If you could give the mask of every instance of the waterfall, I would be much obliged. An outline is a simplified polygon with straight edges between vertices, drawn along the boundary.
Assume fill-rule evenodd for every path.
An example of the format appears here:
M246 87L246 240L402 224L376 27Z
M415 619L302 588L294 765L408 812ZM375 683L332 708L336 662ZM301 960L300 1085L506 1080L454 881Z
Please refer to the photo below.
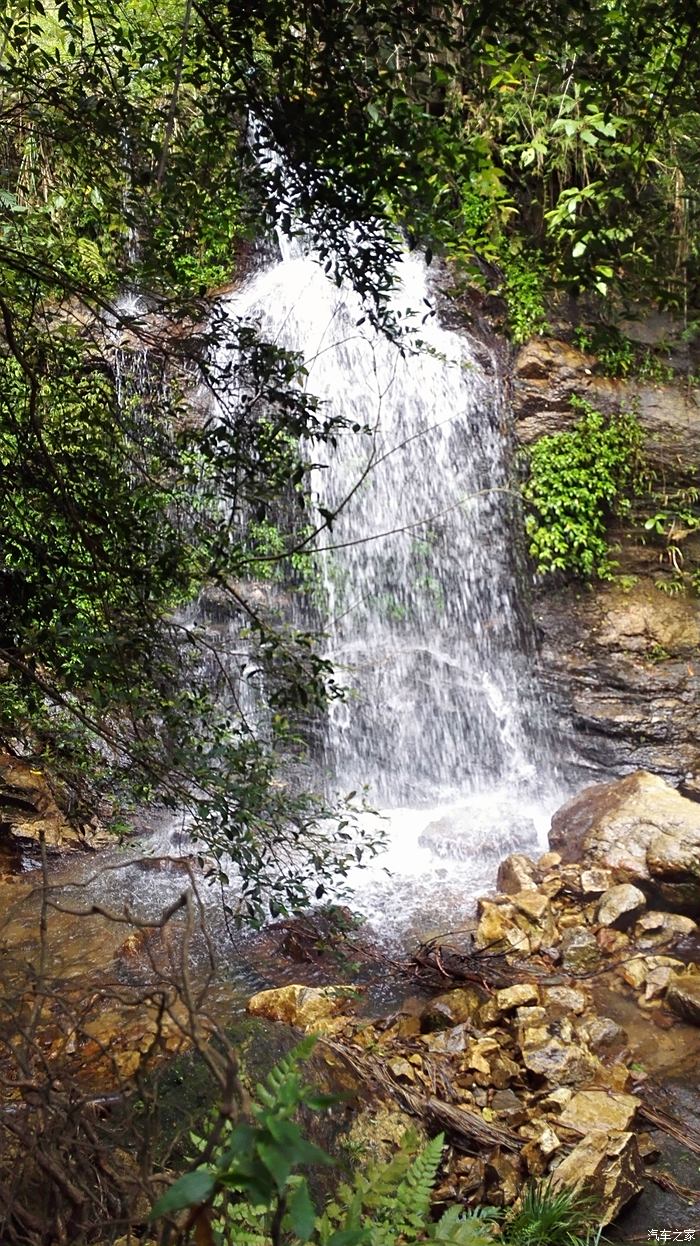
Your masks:
M288 245L281 259L253 277L227 301L230 314L255 321L263 338L303 354L308 390L322 399L329 414L342 416L366 431L341 433L335 446L313 446L312 488L319 511L339 514L317 542L325 645L348 694L329 708L319 781L355 789L367 787L370 799L388 810L392 883L382 882L378 870L357 878L358 899L376 919L378 908L403 919L428 896L434 917L436 894L455 886L473 895L493 880L494 863L509 850L535 848L548 812L557 801L553 752L544 704L533 675L531 631L518 580L517 500L511 486L510 450L502 385L493 359L484 359L467 337L444 329L434 314L426 264L418 254L402 259L394 302L408 329L402 347L367 323L356 295L330 282L313 258Z

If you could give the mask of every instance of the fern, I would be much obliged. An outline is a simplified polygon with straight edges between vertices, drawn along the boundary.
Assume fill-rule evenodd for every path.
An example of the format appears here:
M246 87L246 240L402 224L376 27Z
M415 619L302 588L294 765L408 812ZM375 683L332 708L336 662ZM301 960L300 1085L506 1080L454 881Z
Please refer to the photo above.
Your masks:
M494 1238L488 1229L488 1225L499 1218L499 1211L494 1208L480 1208L465 1214L461 1206L453 1205L447 1209L438 1222L428 1227L428 1238L438 1246L493 1246Z
M430 1209L431 1197L444 1146L444 1134L439 1134L429 1142L413 1162L397 1188L390 1212L393 1228L399 1235L407 1237L414 1236L424 1228Z

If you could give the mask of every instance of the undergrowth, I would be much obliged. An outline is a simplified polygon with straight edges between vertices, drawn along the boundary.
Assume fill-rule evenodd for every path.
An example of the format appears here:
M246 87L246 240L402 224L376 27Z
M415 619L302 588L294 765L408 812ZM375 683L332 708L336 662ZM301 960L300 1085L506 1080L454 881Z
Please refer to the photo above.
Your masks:
M295 1246L299 1243L327 1246L404 1246L427 1242L442 1246L493 1246L497 1240L508 1246L592 1246L601 1241L600 1231L590 1227L595 1213L590 1201L572 1190L554 1188L550 1182L531 1184L511 1211L485 1207L467 1211L460 1205L450 1206L435 1220L430 1207L444 1149L443 1134L420 1147L416 1133L408 1131L391 1161L361 1164L320 1209L315 1204L306 1173L310 1166L333 1164L329 1156L304 1136L296 1118L301 1107L322 1112L333 1101L304 1084L299 1069L315 1042L309 1037L277 1064L257 1090L248 1122L235 1122L222 1112L201 1134L191 1134L193 1153L191 1169L175 1181L155 1205L150 1218L162 1223L163 1241L211 1246Z

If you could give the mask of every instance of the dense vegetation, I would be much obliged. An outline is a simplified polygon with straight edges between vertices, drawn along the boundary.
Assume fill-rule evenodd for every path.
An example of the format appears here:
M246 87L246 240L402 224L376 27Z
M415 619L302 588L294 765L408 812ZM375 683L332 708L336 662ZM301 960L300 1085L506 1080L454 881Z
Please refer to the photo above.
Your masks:
M241 270L247 247L272 224L310 234L330 275L353 282L384 331L400 334L388 310L392 260L404 238L446 256L454 282L502 296L512 336L521 341L543 324L552 292L586 292L601 303L652 299L681 311L692 333L698 290L698 119L693 103L699 61L695 18L689 6L641 0L455 6L370 0L349 5L250 0L137 0L122 6L99 0L10 0L0 15L0 176L2 551L0 726L4 748L37 758L67 785L77 816L107 795L114 825L123 825L135 803L156 799L188 810L194 827L219 857L230 848L247 881L247 910L258 913L271 886L273 910L296 904L348 864L355 843L345 827L335 856L324 848L323 808L279 776L279 762L296 750L306 715L337 690L309 635L292 631L254 607L243 583L294 552L296 575L313 542L299 440L362 434L329 425L314 400L298 386L298 360L260 341L254 325L217 318L202 296ZM211 652L210 637L181 611L207 585L223 595L254 642L245 659ZM262 733L245 712L245 682L263 678L271 711ZM218 415L200 399L203 388L219 399ZM213 695L204 666L219 669ZM225 404L234 380L238 400Z

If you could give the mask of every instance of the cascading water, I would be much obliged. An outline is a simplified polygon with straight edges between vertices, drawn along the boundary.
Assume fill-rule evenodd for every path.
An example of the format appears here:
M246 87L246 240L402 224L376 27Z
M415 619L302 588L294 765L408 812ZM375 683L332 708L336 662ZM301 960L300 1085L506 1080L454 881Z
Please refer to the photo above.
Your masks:
M396 304L413 327L404 349L363 321L359 299L328 280L314 259L288 247L281 261L255 276L229 300L231 314L255 320L263 338L304 355L308 388L336 414L370 431L341 435L311 480L319 509L339 515L319 543L328 652L349 690L346 699L330 707L323 756L326 781L343 787L368 788L370 799L389 809L389 851L377 868L358 875L356 903L374 918L401 925L448 919L458 895L460 902L492 883L495 861L509 851L534 847L546 815L556 801L552 753L543 705L532 674L530 630L518 590L515 500L509 485L509 460L501 388L493 367L485 371L467 337L442 329L431 309L426 265L418 255L401 262Z

